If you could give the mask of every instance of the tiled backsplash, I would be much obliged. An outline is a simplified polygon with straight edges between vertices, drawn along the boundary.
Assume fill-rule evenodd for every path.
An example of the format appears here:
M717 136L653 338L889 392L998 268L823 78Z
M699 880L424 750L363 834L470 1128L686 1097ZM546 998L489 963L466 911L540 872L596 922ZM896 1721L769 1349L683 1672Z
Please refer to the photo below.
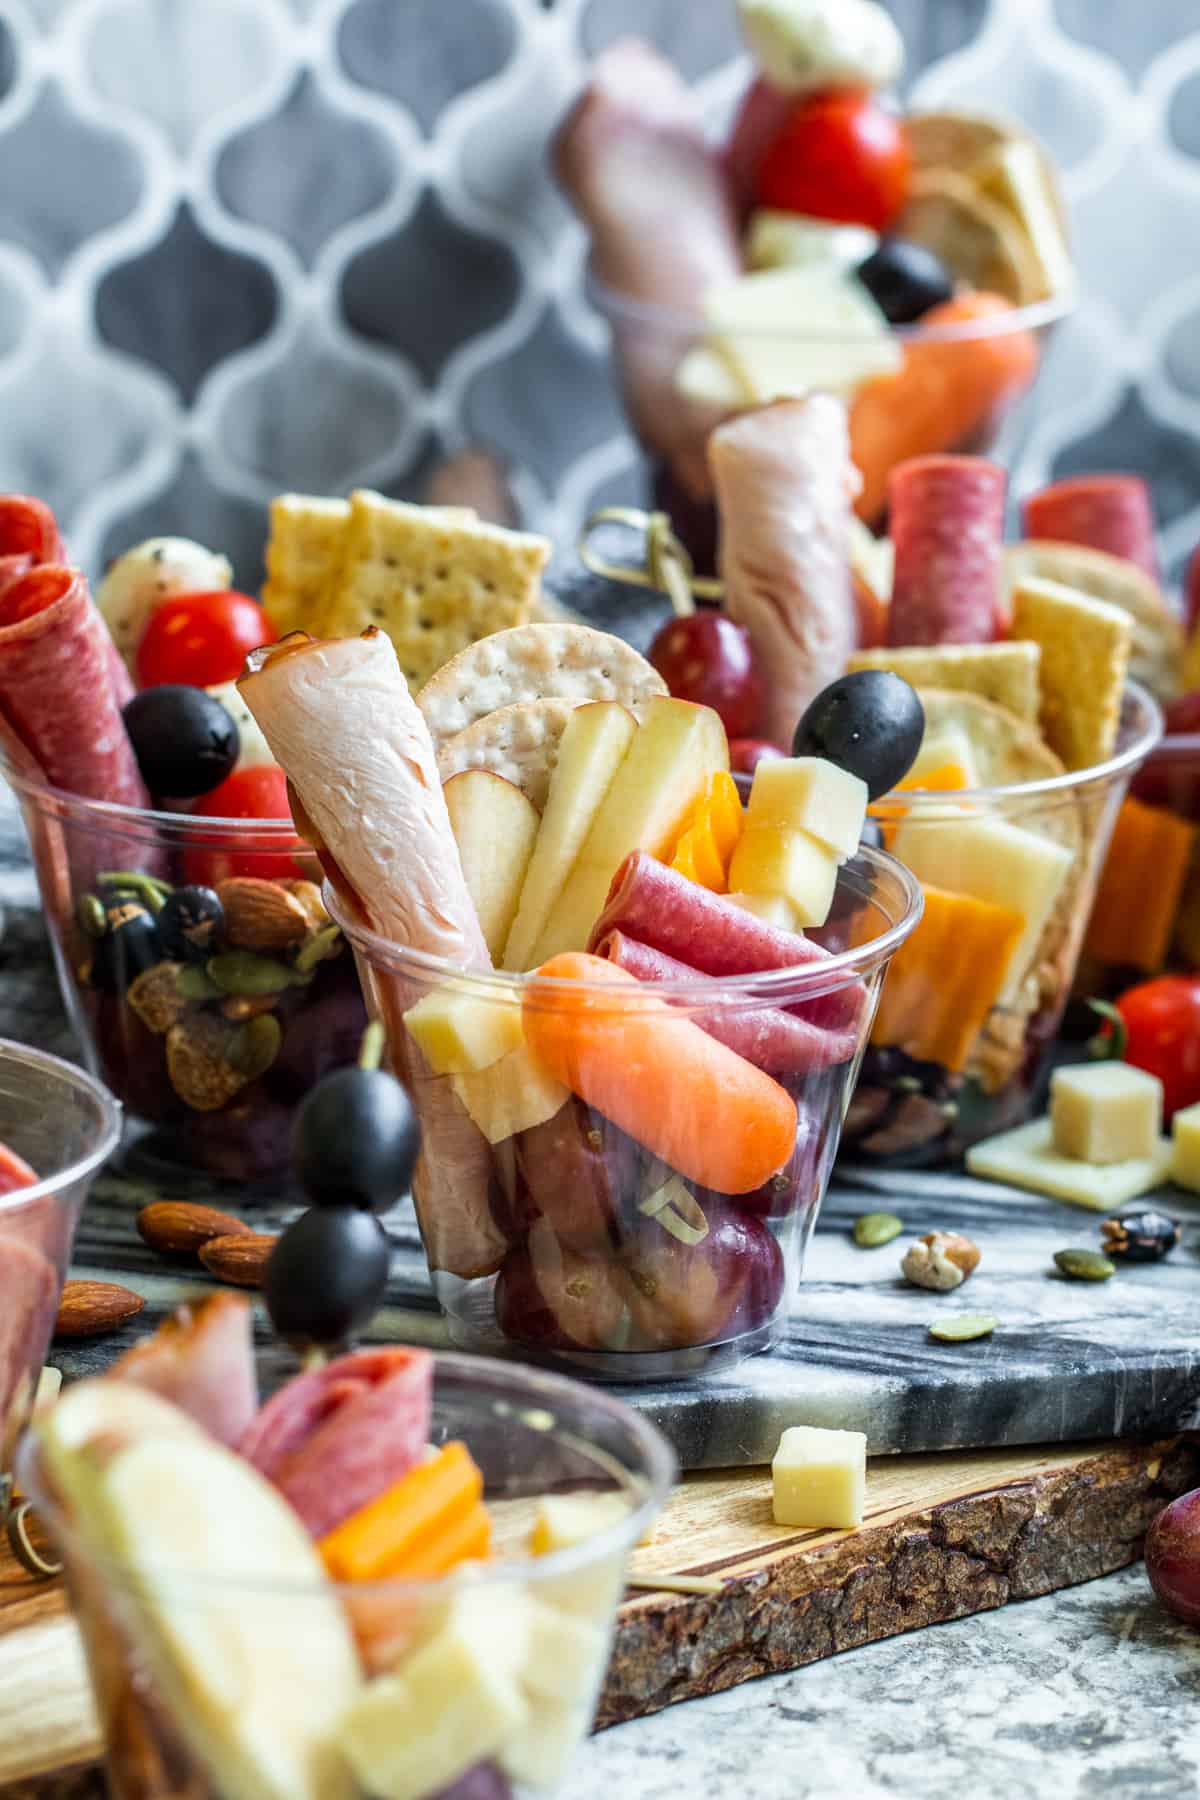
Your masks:
M91 567L148 531L182 530L228 548L244 586L259 580L265 503L281 486L335 492L362 483L415 495L441 453L483 441L508 458L525 519L567 539L588 507L640 492L640 469L606 368L604 331L581 295L583 244L543 167L546 136L596 50L631 30L653 37L701 87L715 122L725 116L745 77L726 0L0 0L0 486L37 490L57 507L78 557ZM1122 463L1152 475L1172 565L1200 538L1200 18L1195 0L895 0L921 100L1007 107L1038 128L1063 163L1087 297L1051 354L1018 478L1026 486L1052 472Z

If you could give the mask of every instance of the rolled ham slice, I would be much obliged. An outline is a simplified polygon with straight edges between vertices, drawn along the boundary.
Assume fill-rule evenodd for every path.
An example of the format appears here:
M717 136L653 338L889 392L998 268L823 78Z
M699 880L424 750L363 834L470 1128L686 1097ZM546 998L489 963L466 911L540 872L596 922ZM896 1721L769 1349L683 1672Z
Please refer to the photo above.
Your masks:
M1148 486L1142 478L1129 474L1100 473L1063 479L1028 497L1023 508L1024 533L1027 538L1055 540L1102 551L1136 563L1152 580L1159 581L1152 502Z
M843 671L856 642L857 624L850 568L850 515L858 480L850 461L845 408L832 396L817 394L747 412L719 426L709 439L708 456L715 486L721 533L719 565L725 586L725 611L747 629L770 685L763 734L780 745L789 744L797 721L812 699Z
M728 1004L704 1011L702 991L696 994L696 1008L687 1015L712 1037L764 1071L777 1075L804 1074L845 1063L853 1056L858 1041L854 1029L826 1030L799 1016L772 1006ZM596 944L594 951L642 981L683 985L698 984L701 990L714 978L619 931L612 931Z
M889 483L890 531L894 547L893 593L888 618L890 644L897 646L986 643L994 639L1001 600L1001 563L1007 474L1000 466L979 457L934 455L908 460L893 470Z
M427 726L410 694L389 638L373 629L357 638L325 642L294 634L277 647L255 653L239 687L297 797L296 821L318 846L327 872L366 925L398 947L437 957L459 970L489 970L492 964L462 872ZM389 1043L413 1094L422 1129L422 1151L413 1188L418 1217L430 1266L467 1279L495 1271L507 1247L489 1206L490 1147L458 1100L449 1078L431 1073L408 1036L402 1016L435 978L417 971L407 980L358 959L365 990L387 1027Z
M151 1337L126 1352L106 1371L106 1377L134 1383L177 1405L220 1442L233 1448L243 1438L258 1408L258 1391L253 1352L251 1307L245 1297L215 1292L194 1305L181 1306Z
M709 977L748 975L782 969L812 967L830 960L828 952L804 937L776 928L639 851L627 857L615 874L604 909L594 927L588 944L593 953L615 930ZM860 1015L865 992L856 982L827 993L787 1005L810 1023L835 1032L851 1027Z
M423 1350L383 1348L357 1351L295 1377L265 1403L236 1446L288 1499L315 1538L320 1538L400 1479L422 1458L429 1435L433 1368L432 1356Z

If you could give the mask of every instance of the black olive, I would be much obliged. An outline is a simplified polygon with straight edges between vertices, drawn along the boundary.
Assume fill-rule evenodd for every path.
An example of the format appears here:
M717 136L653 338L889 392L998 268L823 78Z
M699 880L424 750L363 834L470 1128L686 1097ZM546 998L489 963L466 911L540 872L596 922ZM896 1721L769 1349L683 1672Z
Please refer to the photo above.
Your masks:
M224 924L224 909L216 891L204 886L186 885L175 889L165 900L157 921L164 954L171 959L188 963L203 963L220 948Z
M144 781L153 795L184 799L203 795L221 783L235 766L241 745L237 724L221 702L198 687L166 684L141 690L126 706L122 716Z
M1127 1213L1106 1219L1101 1224L1102 1245L1106 1254L1134 1262L1150 1262L1159 1260L1169 1254L1179 1242L1180 1230L1178 1223L1166 1215L1151 1209Z
M164 959L155 917L135 894L117 892L104 895L105 924L103 934L96 943L91 966L91 986L106 992L123 993L137 976Z
M383 1213L409 1190L419 1147L419 1129L414 1111L404 1088L393 1076L377 1068L347 1067L327 1075L308 1094L298 1114L293 1139L293 1158L296 1175L312 1203L319 1206L353 1205Z
M914 323L933 307L951 299L954 291L952 279L938 256L923 245L897 237L883 237L875 250L856 270L857 277L892 325Z
M823 757L863 779L872 801L889 792L905 776L919 752L925 728L924 711L916 691L898 675L886 670L861 670L839 678L815 697L797 724L792 745L794 755Z
M390 1244L382 1226L373 1215L353 1206L311 1208L294 1221L281 1236L264 1268L263 1297L275 1328L285 1339L321 1345L336 1345L367 1324L383 1298L390 1268Z

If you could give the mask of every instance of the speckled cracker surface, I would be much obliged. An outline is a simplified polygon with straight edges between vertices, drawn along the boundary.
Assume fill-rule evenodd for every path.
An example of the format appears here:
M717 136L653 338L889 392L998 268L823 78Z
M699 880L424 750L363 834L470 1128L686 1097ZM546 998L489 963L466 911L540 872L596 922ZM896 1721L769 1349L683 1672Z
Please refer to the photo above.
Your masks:
M849 671L879 669L892 670L915 687L971 692L1031 723L1038 721L1040 696L1039 681L1040 650L1029 642L1007 642L994 644L872 649L855 652L848 664Z
M270 533L266 552L267 578L262 591L262 606L281 636L295 629L314 631L341 565L350 507L346 500L293 494L280 494L270 507Z
M507 706L491 712L445 740L437 750L438 771L443 782L466 769L487 769L519 786L538 809L544 809L562 737L575 706L570 701L556 698L544 698Z
M1098 550L1055 540L1029 539L1007 546L1003 554L1004 579L1010 593L1023 581L1033 576L1058 582L1128 613L1133 621L1129 674L1148 685L1158 697L1170 697L1180 691L1180 670L1186 643L1182 623L1170 609L1158 585L1133 563Z
M619 638L584 625L541 623L497 633L467 648L438 671L416 698L436 743L449 738L488 713L524 702L550 698L566 701L573 706L601 700L614 700L631 707L667 692L666 684L645 658Z
M1064 585L1044 578L1027 578L1017 583L1013 595L1012 635L1038 643L1041 650L1041 725L1044 736L1069 770L1086 769L1111 757L1117 741L1122 693L1129 667L1133 628L1128 613Z
M546 539L467 519L443 509L418 507L360 490L352 495L340 573L319 622L318 636L354 636L372 624L387 632L409 684L416 688L460 650L488 634L521 624L529 615L540 589L540 577L552 548Z

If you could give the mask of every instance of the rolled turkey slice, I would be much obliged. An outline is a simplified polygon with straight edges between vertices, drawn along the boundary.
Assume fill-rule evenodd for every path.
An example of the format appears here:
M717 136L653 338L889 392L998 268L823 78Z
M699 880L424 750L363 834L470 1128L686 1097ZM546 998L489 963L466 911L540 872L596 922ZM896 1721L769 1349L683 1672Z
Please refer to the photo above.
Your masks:
M745 412L716 428L707 446L720 520L719 568L725 583L725 612L746 627L770 684L764 735L780 745L789 745L798 719L813 698L844 671L857 631L850 562L850 518L858 479L850 460L846 413L842 402L822 393Z
M295 822L318 847L326 870L367 926L398 947L443 959L458 969L488 971L492 964L465 881L442 791L430 732L412 698L389 638L373 629L356 638L324 642L296 634L253 656L238 686L296 796ZM422 1151L413 1188L418 1218L431 1267L468 1279L498 1268L506 1246L489 1209L490 1148L458 1100L449 1078L432 1074L408 1036L402 1017L433 977L399 977L359 960L365 990L383 1016L393 1056L402 1061L422 1126Z
M176 1405L220 1442L233 1448L245 1433L259 1406L253 1347L250 1303L242 1296L218 1291L193 1304L182 1305L154 1334L126 1351L106 1372L106 1376L137 1385Z

